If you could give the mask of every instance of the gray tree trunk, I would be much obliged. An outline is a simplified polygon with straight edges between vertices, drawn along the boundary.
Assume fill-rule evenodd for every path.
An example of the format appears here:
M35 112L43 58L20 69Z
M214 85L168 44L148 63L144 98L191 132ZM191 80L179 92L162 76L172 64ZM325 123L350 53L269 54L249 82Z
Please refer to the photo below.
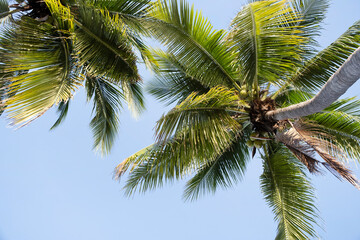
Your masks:
M266 114L267 117L277 120L283 120L291 118L298 118L304 116L310 115L321 111L325 108L329 106L348 90L360 77L360 46L345 62L331 77L319 92L318 94L311 99L304 102L298 104L292 105L288 107L271 111Z

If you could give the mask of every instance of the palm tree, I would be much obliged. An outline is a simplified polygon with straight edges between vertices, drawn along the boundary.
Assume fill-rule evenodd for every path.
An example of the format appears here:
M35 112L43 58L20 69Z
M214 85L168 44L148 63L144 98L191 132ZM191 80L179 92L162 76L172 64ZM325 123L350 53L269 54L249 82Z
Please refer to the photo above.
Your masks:
M157 62L153 67L158 78L149 85L149 92L168 104L177 103L172 110L160 118L155 128L156 142L128 158L116 167L115 177L120 178L125 172L129 173L125 188L127 194L147 191L161 186L165 183L191 176L184 193L184 200L194 200L208 192L215 192L219 187L227 188L240 181L251 158L257 154L262 158L264 171L261 177L261 188L267 202L272 209L278 224L277 239L307 239L318 236L313 227L317 224L318 212L314 202L314 190L308 178L308 173L320 173L324 167L337 177L345 179L359 189L359 183L344 163L347 159L360 159L360 101L353 98L338 100L312 114L282 118L277 117L278 110L311 99L344 62L360 45L360 22L356 22L353 26L328 47L318 53L316 39L328 5L327 0L281 0L253 1L243 7L233 20L229 31L213 29L209 21L183 1L169 0L159 1L153 3L147 14L147 25L153 36L165 46L167 50L151 50Z
M139 36L148 34L141 22L149 1L144 0L26 0L10 5L4 0L0 0L1 31L0 38L0 72L1 76L0 87L1 113L6 112L13 125L21 127L28 124L45 113L49 109L54 106L58 106L59 117L52 128L58 126L63 120L67 114L71 98L79 87L85 85L88 101L93 100L93 109L94 115L90 124L95 139L94 148L104 153L109 152L118 129L121 106L122 101L126 101L131 109L135 112L141 111L144 107L142 94L140 86L141 80L137 66L138 59L135 49L140 52L141 56L145 62L151 61L147 48Z

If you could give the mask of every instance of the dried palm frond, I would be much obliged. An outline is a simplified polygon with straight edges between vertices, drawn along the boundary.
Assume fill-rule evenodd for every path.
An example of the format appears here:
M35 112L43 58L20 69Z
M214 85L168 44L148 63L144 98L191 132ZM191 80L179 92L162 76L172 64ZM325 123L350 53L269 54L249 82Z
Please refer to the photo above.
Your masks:
M307 144L311 146L318 155L325 160L326 163L322 163L327 169L339 179L343 178L350 182L353 185L360 190L360 184L358 180L353 176L351 171L342 163L338 161L335 157L329 154L329 150L334 148L330 142L320 138L314 136L314 133L305 128L307 126L300 121L298 121L293 124L291 124L294 130L296 130L298 133Z

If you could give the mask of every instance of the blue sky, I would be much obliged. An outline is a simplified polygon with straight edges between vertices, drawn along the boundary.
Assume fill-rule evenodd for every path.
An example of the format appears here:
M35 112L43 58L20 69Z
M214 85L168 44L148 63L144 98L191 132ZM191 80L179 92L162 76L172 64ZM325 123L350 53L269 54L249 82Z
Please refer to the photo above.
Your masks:
M261 173L261 163L259 159L253 159L243 181L233 188L203 197L195 202L184 202L181 198L184 182L180 181L144 195L136 195L132 198L125 198L121 190L122 184L112 180L112 171L121 160L153 142L153 126L166 108L147 95L147 110L136 122L126 110L121 117L121 127L119 136L112 152L108 157L102 158L92 151L92 136L89 128L91 105L86 103L84 91L80 91L74 97L68 118L60 127L53 131L48 131L56 118L52 110L30 125L17 131L7 127L7 121L2 117L0 121L0 133L3 139L0 145L0 240L97 240L101 239L108 240L129 239L170 240L198 239L215 240L252 239L257 240L274 239L276 228L271 211L264 202L259 187L259 177ZM322 239L331 240L360 240L360 234L360 192L347 183L339 181L330 174L313 178L317 190L318 204L322 219L319 230ZM332 42L354 22L360 18L360 0L333 0L320 42L323 48ZM215 1L211 0L193 0L195 6L203 12L217 28L226 28L244 1L234 0ZM360 85L356 84L348 91L347 96L357 95ZM143 69L142 74L145 84L153 77ZM355 171L360 178L360 171Z

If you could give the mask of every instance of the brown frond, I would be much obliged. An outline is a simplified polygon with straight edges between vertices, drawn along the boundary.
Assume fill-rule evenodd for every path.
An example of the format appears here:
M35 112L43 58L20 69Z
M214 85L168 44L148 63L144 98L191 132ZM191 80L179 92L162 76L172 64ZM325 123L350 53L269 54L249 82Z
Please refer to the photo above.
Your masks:
M309 172L314 174L317 173L321 173L320 169L319 168L319 164L321 164L321 162L310 156L302 152L297 149L285 144L285 145L294 155L297 158L308 168Z
M292 152L294 156L300 160L308 169L310 173L320 173L319 164L321 164L321 162L317 160L313 157L314 153L314 149L309 145L306 142L302 141L302 138L299 133L297 133L295 129L291 129L285 132L278 132L275 137L277 141L281 142Z
M335 148L329 141L316 137L314 137L312 132L308 131L301 122L297 122L293 124L291 124L296 131L297 131L304 141L313 148L320 157L324 159L326 163L322 163L328 170L338 178L342 177L345 179L358 189L360 190L360 184L358 180L353 176L351 171L342 163L340 162L334 157L329 154L328 151ZM330 143L330 148L329 146Z

